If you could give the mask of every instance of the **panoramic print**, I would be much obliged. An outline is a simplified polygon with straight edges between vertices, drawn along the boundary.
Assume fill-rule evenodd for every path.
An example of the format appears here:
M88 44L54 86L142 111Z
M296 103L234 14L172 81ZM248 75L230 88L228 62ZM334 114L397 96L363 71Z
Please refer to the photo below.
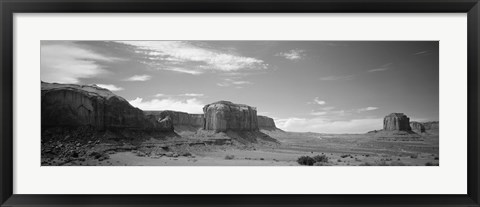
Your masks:
M41 41L41 160L41 166L303 166L307 167L350 166L439 166L439 41L127 41Z

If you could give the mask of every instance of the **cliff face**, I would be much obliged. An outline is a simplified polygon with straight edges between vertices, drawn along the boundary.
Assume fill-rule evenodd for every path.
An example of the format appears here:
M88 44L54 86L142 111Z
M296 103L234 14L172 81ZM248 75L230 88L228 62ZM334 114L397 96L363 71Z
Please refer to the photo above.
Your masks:
M412 130L416 132L421 133L425 132L425 128L423 124L423 123L412 121L411 123L410 121L410 126Z
M256 108L241 104L235 104L231 102L225 101L221 101L206 105L203 109L205 118L205 123L204 130L213 130L217 132L224 132L229 130L238 131L255 131L259 130L258 125L257 113Z
M162 123L144 115L143 111L130 105L126 100L121 97L117 96L108 90L92 85L86 86L70 84L64 84L48 83L42 82L41 89L41 119L42 127L68 127L91 126L99 130L110 128L147 130L162 131L171 131L173 128L164 122Z
M393 114L387 115L384 119L384 125L383 130L388 131L411 131L410 122L409 118L405 115L402 113L391 113Z
M204 115L202 114L189 114L184 112L172 111L167 110L165 111L145 111L143 112L147 115L152 115L156 117L158 119L163 119L167 117L170 117L174 126L180 125L189 126L197 128L203 128L204 122Z
M268 130L277 129L274 120L272 118L264 116L257 116L258 123L258 127L261 129L266 129Z
M423 124L425 128L425 130L438 130L439 128L439 122L437 121L432 121L430 122L423 122Z

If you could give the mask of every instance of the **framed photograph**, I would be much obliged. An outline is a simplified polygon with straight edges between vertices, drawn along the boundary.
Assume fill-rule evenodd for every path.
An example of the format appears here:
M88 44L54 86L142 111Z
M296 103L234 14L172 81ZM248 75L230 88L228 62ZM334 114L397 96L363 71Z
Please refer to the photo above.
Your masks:
M256 1L162 1L57 1L1 1L1 128L1 206L334 206L396 205L401 206L479 206L478 79L479 61L479 5L477 0L380 1L361 0L321 1L260 0Z

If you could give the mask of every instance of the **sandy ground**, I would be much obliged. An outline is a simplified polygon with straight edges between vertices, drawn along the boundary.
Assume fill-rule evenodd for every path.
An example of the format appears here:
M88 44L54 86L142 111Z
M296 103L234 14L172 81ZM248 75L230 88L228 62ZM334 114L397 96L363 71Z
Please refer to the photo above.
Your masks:
M100 159L75 160L64 165L117 166L233 166L298 166L297 159L302 156L310 156L323 155L327 157L328 161L320 164L324 166L356 166L360 165L385 166L424 166L428 163L432 165L439 165L438 148L438 135L432 134L426 134L420 139L404 141L398 140L378 140L370 134L361 134L355 135L347 134L341 135L306 133L296 133L276 131L264 131L264 133L280 141L279 145L267 145L259 144L246 147L240 147L233 145L213 145L197 147L187 146L179 147L169 150L181 150L189 154L166 155L165 153L159 153L154 144L159 144L163 141L149 141L148 147L139 151L109 151L108 159Z

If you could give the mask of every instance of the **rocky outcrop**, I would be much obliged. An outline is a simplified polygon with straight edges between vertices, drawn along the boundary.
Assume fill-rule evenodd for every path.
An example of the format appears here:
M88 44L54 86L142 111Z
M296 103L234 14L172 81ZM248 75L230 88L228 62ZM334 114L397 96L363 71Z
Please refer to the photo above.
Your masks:
M184 112L165 110L167 111L144 111L145 114L150 116L154 116L158 119L163 119L167 117L170 117L173 125L175 126L173 127L180 126L187 126L200 129L201 128L203 128L204 124L204 115L202 114L189 114Z
M277 129L277 128L273 119L269 117L265 116L257 116L258 126L260 129L273 130Z
M126 100L121 97L114 94L108 90L94 85L86 85L64 84L48 83L42 82L41 87L41 120L42 128L55 127L70 127L91 126L98 130L113 129L130 129L160 131L172 131L172 126L166 119L165 121L153 119L144 115L143 111L130 105Z
M423 124L423 123L412 121L411 123L410 121L410 126L412 130L418 133L423 133L425 132L425 128Z
M438 130L439 128L439 122L437 121L432 121L428 122L424 122L422 123L424 126L426 131L427 130Z
M391 113L384 118L384 123L383 130L386 131L411 131L410 122L409 118L404 114L402 113Z
M224 132L229 130L238 131L255 131L259 130L258 125L257 113L256 108L247 105L239 104L235 104L231 102L225 101L221 101L206 105L203 109L205 118L204 130L212 130L218 132Z

